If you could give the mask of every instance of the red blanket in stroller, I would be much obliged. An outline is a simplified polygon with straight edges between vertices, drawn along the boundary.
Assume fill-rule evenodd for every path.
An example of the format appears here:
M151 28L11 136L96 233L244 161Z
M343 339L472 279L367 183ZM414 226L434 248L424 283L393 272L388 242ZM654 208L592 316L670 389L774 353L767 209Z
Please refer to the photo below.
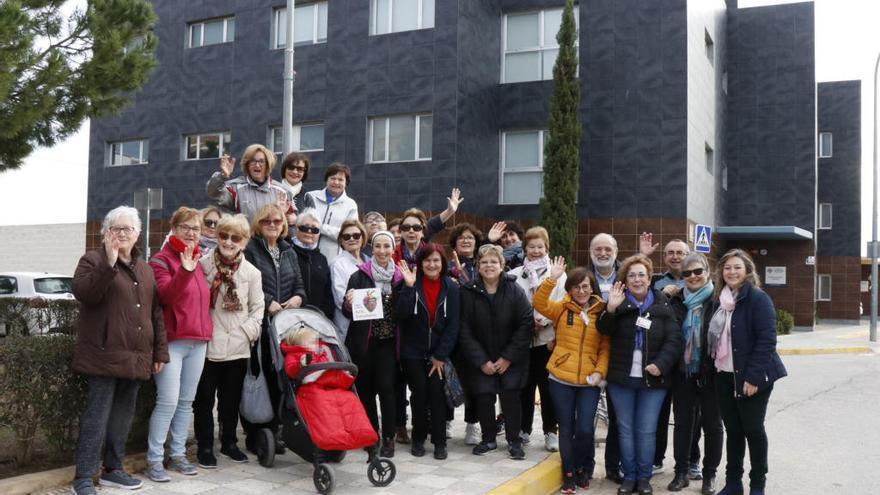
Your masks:
M359 399L351 389L354 379L350 373L340 370L321 370L307 374L296 393L297 404L301 415L307 427L312 442L321 450L351 450L365 447L375 444L378 438ZM318 353L303 346L291 346L281 342L281 348L285 356L285 372L294 379L305 364L306 356L310 356L310 365L332 361L329 348L321 342Z

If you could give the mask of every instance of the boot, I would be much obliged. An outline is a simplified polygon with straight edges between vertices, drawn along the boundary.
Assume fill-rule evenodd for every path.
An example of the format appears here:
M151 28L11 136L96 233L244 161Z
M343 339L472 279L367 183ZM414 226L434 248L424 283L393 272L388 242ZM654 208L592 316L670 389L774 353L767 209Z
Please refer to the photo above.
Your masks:
M704 477L702 482L701 495L715 495L715 477L713 476Z
M668 485L667 490L675 492L680 491L684 488L689 486L689 480L686 473L676 473L673 480Z
M380 457L387 458L393 458L395 451L395 441L393 437L383 438L382 441L380 451Z

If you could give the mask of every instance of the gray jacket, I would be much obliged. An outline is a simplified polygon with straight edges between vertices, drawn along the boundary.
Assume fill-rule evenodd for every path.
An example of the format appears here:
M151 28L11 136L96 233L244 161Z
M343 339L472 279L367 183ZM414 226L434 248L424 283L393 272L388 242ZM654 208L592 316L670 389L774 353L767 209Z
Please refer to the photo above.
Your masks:
M276 203L278 192L285 194L292 205L292 199L287 191L270 177L262 184L258 184L249 177L241 176L228 180L224 180L222 173L218 171L211 176L206 185L207 195L219 206L234 212L244 214L251 222L259 209L266 205Z

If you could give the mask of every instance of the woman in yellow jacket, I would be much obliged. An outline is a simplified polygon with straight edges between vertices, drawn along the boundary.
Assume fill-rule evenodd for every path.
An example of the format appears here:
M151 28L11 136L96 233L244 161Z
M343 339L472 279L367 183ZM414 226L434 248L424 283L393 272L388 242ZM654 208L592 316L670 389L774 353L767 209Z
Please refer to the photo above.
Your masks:
M540 285L533 298L534 309L553 321L556 333L555 346L547 366L549 373L549 388L559 424L559 443L562 462L563 484L561 494L574 494L577 486L588 488L595 464L594 420L600 393L599 384L607 374L609 358L609 337L600 335L594 324L605 306L600 294L594 292L595 280L591 272L581 267L576 268L567 275L564 287L567 294L561 301L551 301L549 297L566 268L564 257L555 257L550 268L550 277Z

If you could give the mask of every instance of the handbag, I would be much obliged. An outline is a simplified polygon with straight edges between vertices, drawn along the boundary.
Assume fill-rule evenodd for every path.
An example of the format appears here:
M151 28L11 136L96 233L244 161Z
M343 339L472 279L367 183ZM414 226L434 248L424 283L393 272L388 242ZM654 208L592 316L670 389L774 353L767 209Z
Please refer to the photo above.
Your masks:
M445 359L443 368L444 382L444 390L448 406L453 409L463 404L465 400L465 395L460 380L450 359Z
M265 376L260 366L262 357L259 340L256 344L256 354L257 370L255 374L253 371L252 360L254 360L254 354L249 358L243 384L240 406L240 412L241 416L251 423L257 424L268 423L274 418L274 413Z

